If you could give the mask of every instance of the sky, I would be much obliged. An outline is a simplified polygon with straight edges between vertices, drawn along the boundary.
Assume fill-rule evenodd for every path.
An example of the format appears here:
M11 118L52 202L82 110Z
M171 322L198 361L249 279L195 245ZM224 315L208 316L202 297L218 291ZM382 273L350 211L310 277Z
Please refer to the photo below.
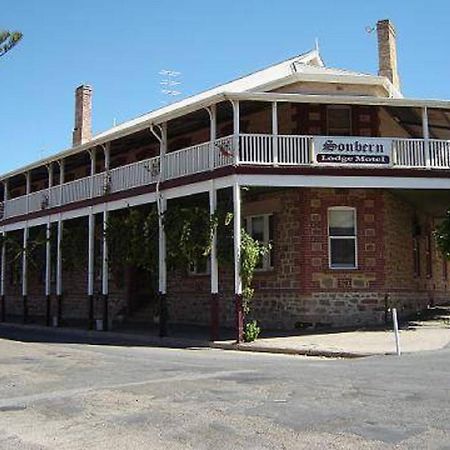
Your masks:
M74 90L79 84L87 83L93 86L93 130L97 133L159 107L168 99L161 92L161 70L167 69L181 72L180 99L312 49L318 39L322 56L327 65L376 74L377 70L376 33L366 32L380 19L390 18L397 28L399 65L403 94L408 97L450 99L450 36L448 29L450 14L450 2L445 0L281 0L276 1L264 0L126 0L78 0L70 2L58 0L1 0L0 29L21 31L24 35L23 41L0 60L0 174L45 157L70 147L74 116Z

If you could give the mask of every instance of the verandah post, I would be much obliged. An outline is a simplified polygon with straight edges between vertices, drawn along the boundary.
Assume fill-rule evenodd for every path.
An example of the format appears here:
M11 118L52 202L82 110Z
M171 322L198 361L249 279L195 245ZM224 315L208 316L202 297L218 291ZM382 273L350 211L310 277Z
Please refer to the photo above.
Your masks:
M158 208L159 212L158 216L159 234L159 287L160 309L159 336L163 337L167 336L167 320L168 322L167 300L166 296L167 292L167 277L166 254L166 237L163 220L164 214L167 208L167 201L162 194L159 194L159 198L157 200L159 204Z
M49 326L51 325L51 236L51 225L50 216L48 216L46 227L45 265L45 285L46 307L46 325ZM51 206L50 200L51 190L53 186L53 164L51 163L47 165L48 177L48 205Z
M278 106L277 102L272 102L272 131L273 139L272 143L273 159L273 163L276 167L277 166L279 161L278 146Z
M102 221L102 286L103 308L103 330L106 331L109 329L109 272L108 249L107 234L108 212L108 204L105 202ZM104 153L105 171L108 172L110 168L110 145L109 143L103 146Z
M217 248L217 229L215 228L212 236L210 260L211 272L211 298L210 313L210 340L213 341L219 339L219 312L218 289L218 271ZM210 215L212 216L216 213L217 203L217 192L214 185L214 181L212 179L209 194Z
M23 230L23 236L22 259L22 287L23 309L23 323L27 323L28 319L28 301L27 297L28 283L27 284L28 276L27 269L28 263L27 265L28 259L28 245L29 229L27 224Z
M1 256L0 281L0 285L1 307L1 316L0 318L3 323L6 319L6 312L5 289L5 281L6 259L6 243L5 241L6 237L6 233L3 229L2 233L3 241L2 239Z
M57 262L56 292L57 306L56 313L56 319L53 323L54 326L61 326L62 310L62 287L63 289L62 280L62 245L63 223L61 216L58 218L57 229Z
M45 260L46 258L45 267L45 285L46 307L46 325L49 326L51 325L51 227L50 216L48 219L46 226L46 233Z
M95 241L95 218L92 206L89 207L88 222L88 264L87 277L88 323L88 329L94 329L94 255L95 247L94 249ZM90 159L90 197L94 197L94 177L96 170L96 153L95 148L88 151Z
M103 212L102 243L102 286L103 308L103 331L107 331L109 328L109 286L109 274L108 251L108 245L106 233L107 229L108 215L107 204L105 204L105 208Z
M234 164L235 166L239 165L239 145L240 135L239 137L240 131L240 106L239 101L233 99L232 103L233 109L233 144Z
M242 298L241 262L241 193L240 186L237 180L234 181L233 187L234 231L234 286L235 308L236 332L236 341L239 343L243 341L244 329L244 320Z
M94 326L94 268L95 236L95 216L93 213L92 207L89 208L88 223L88 269L87 273L88 277L87 283L88 297L88 328L93 330Z
M422 126L424 143L425 159L425 163L427 168L430 168L432 160L431 155L431 151L429 131L429 129L428 108L426 106L422 108Z
M160 308L159 331L159 336L163 337L167 336L168 309L167 302L167 274L166 251L166 237L163 218L167 208L167 200L159 189L160 186L158 181L157 186L157 192L158 224L159 238L158 257L159 261L158 265L159 269L159 284L158 282ZM161 163L160 170L160 180L164 180L165 168L165 157L167 149L167 124L166 122L160 125L161 136L160 137L160 159Z

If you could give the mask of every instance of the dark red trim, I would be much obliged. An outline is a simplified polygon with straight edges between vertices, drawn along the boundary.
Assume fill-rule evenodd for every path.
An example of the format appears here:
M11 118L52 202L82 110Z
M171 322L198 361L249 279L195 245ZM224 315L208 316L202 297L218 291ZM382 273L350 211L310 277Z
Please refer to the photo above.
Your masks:
M219 301L217 293L211 293L210 308L210 340L215 341L219 339Z

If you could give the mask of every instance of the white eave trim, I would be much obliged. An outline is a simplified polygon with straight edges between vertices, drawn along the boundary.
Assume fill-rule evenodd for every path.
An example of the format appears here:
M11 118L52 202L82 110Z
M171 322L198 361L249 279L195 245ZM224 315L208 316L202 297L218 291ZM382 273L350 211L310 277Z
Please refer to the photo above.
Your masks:
M374 106L421 107L450 109L450 101L444 100L422 99L391 98L387 97L359 96L337 95L324 95L269 92L254 92L252 93L225 93L226 98L236 100L241 100L274 102L311 103L336 104L352 104Z

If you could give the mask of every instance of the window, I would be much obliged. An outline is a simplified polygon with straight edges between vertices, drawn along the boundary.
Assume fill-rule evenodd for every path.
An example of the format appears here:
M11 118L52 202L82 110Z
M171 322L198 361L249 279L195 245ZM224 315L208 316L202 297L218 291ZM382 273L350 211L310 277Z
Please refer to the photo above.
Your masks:
M351 108L348 106L327 106L327 134L331 136L352 136L351 117Z
M273 215L266 215L250 216L245 219L245 227L247 232L256 240L266 245L272 244L273 238ZM262 259L256 269L263 270L268 270L273 268L273 245L270 250Z
M353 269L357 267L357 248L356 225L356 211L354 208L342 207L334 207L329 209L328 214L329 255L329 260L330 268L334 268L338 269L343 268Z

